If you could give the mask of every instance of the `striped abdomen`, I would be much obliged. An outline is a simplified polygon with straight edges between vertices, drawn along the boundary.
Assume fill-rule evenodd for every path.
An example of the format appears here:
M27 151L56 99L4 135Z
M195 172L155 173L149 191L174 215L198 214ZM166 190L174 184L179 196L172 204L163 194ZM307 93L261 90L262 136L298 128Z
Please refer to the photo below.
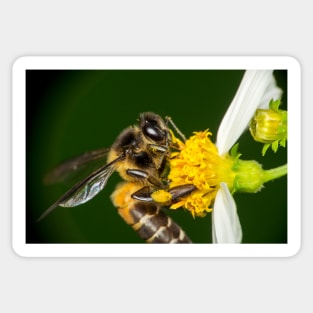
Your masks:
M129 223L132 227L139 235L144 240L149 243L191 243L190 239L187 236L184 232L171 218L164 213L158 205L154 204L142 203L137 201L132 203L132 207L126 207L118 209L119 213L124 219L128 223ZM129 216L132 219L130 224Z
M125 182L119 185L111 197L115 206L118 208L118 211L121 216L139 235L142 239L149 243L191 243L191 241L182 229L168 216L164 213L158 204L142 202L132 199L131 196L138 188L137 184Z

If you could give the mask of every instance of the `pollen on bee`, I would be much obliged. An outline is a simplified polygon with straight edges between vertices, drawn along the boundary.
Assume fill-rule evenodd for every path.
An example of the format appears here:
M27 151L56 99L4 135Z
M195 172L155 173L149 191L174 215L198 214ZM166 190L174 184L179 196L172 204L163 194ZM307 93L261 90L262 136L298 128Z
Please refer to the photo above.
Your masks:
M172 200L172 195L168 192L164 190L155 190L151 195L152 199L156 202L161 203L166 203Z

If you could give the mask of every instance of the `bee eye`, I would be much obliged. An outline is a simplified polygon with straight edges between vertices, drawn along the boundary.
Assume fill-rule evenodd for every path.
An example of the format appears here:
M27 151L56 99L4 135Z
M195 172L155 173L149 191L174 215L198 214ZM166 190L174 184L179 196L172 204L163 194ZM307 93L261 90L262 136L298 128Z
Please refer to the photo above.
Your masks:
M161 129L155 125L147 124L143 126L143 129L142 129L145 136L157 142L162 141L164 140L165 136L165 132Z

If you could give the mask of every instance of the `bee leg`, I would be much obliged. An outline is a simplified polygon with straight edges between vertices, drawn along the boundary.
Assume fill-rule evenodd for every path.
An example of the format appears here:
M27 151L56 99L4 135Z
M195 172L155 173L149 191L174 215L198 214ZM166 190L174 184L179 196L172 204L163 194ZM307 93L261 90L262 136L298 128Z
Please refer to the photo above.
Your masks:
M142 170L136 169L127 169L126 172L129 176L139 179L146 180L149 176L150 175L146 172Z
M128 175L139 180L145 181L143 180L145 180L154 185L157 187L164 187L163 183L156 177L150 175L146 172L142 170L136 169L127 169L126 172Z
M164 145L154 144L148 144L147 146L149 150L150 151L157 154L164 155L168 153L168 147Z
M180 198L187 196L197 189L193 184L184 184L186 185L182 185L171 188L167 191L171 194L172 198L172 202L173 200L174 202Z
M146 186L145 186L132 194L131 196L133 199L145 202L154 202L154 201L151 196L152 192L150 187Z
M158 162L156 162L156 167L158 170L161 166L165 156L168 155L169 155L169 149L168 147L164 145L154 144L148 144L147 146L148 150L152 153L158 158Z
M182 185L174 187L168 190L168 191L164 190L164 192L169 193L171 198L170 200L171 202L175 202L181 198L187 196L197 189L194 185L190 184L184 184L186 185ZM157 193L160 190L157 190L153 189L148 186L145 186L132 194L131 197L134 199L145 202L159 202L156 198L153 194ZM160 201L161 204L163 202L161 201ZM162 190L164 189L159 189Z

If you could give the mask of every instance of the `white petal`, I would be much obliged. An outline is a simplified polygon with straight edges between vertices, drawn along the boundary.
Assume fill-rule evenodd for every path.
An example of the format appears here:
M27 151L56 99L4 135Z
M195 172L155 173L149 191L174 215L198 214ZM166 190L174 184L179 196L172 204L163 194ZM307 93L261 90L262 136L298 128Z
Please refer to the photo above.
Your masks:
M241 243L242 237L242 231L239 218L237 212L236 204L226 184L221 182L221 187L216 196L213 210L212 215L212 235L213 243Z
M257 108L261 108L265 109L269 108L269 103L272 98L274 100L281 99L283 91L282 90L282 89L277 86L276 81L273 75L270 83L267 87L264 94L260 104Z
M220 125L217 135L216 145L220 155L227 153L235 143L248 125L253 115L264 97L265 93L271 94L271 88L277 88L273 84L272 70L247 70L244 75L239 87Z

